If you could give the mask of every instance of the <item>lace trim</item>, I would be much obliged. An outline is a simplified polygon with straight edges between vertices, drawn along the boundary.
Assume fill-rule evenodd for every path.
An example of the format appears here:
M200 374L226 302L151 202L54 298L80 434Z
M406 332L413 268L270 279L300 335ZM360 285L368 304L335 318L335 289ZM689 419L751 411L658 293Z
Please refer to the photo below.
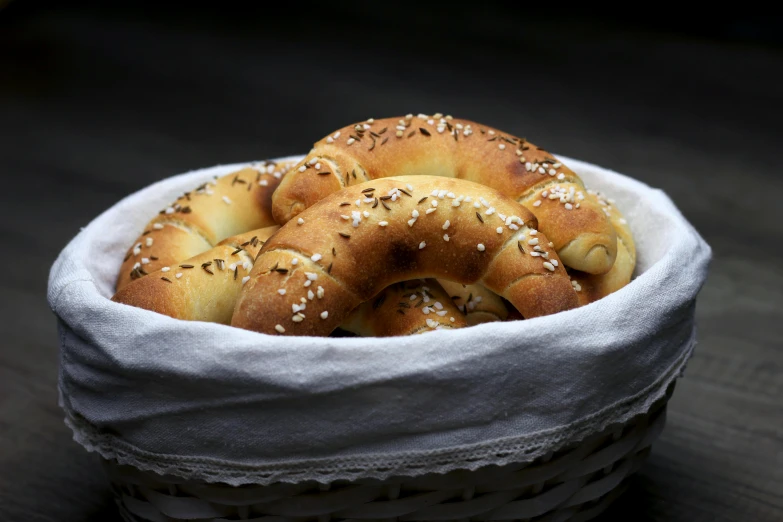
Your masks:
M396 476L413 477L429 473L445 473L459 469L473 470L490 465L504 465L529 462L600 432L613 425L627 423L634 417L647 412L653 404L664 396L670 384L682 375L696 343L695 328L676 362L650 385L639 393L570 425L542 432L440 450L391 454L340 457L251 466L208 458L158 454L140 449L111 434L101 433L93 426L67 409L61 399L61 405L66 411L65 423L73 430L75 440L89 451L96 452L106 459L163 475L173 475L188 480L223 483L234 486L249 484L266 485L278 482L299 483L313 480L324 483L340 480L385 479Z

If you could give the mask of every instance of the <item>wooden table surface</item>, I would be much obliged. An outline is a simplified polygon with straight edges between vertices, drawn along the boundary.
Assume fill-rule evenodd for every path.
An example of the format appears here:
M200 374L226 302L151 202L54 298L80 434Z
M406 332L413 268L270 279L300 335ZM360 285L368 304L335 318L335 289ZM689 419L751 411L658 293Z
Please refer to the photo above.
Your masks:
M0 192L0 240L5 260L0 286L2 348L0 352L0 521L110 521L119 520L97 461L72 440L56 401L57 347L54 318L44 300L48 271L58 252L83 225L120 198L156 180L197 167L306 152L314 140L349 121L414 112L447 112L526 136L550 150L615 169L666 191L714 249L714 262L698 304L699 346L671 402L667 428L629 490L601 520L670 521L783 521L783 215L783 176L780 172L783 53L780 48L632 31L610 23L601 28L576 20L562 24L553 16L526 17L507 5L477 13L461 13L458 26L443 26L435 9L407 17L352 2L327 24L317 18L322 12L302 10L294 26L259 9L254 12L163 10L145 14L140 8L30 8L20 1L0 12L0 164L5 189Z

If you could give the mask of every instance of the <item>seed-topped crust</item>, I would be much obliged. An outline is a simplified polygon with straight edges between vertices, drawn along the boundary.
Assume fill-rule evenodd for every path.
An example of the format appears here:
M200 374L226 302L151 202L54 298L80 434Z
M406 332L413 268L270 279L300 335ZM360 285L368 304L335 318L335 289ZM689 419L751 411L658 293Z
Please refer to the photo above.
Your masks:
M465 179L491 187L519 201L539 218L541 230L548 236L567 265L591 273L600 274L609 271L616 255L616 234L599 206L590 201L570 202L561 198L540 200L539 193L552 183L568 184L581 192L585 190L581 179L558 159L548 152L525 140L474 122L438 115L421 115L362 122L350 125L315 143L314 148L283 182L273 196L273 212L276 222L283 224L327 195L362 182L390 176L431 175ZM371 147L373 134L385 129L393 133L387 145ZM313 168L300 168L313 161L319 162L332 176L319 175Z
M119 273L116 287L118 291L133 281L162 268L195 256L208 250L226 238L275 224L271 211L272 194L285 174L294 166L294 162L258 162L226 175L208 180L192 190L183 194L168 206L160 211L146 226L141 234L127 252Z
M526 317L536 317L576 307L576 294L560 260L544 234L536 231L536 218L519 203L486 186L464 180L432 176L407 176L374 180L326 197L301 214L305 224L290 223L284 226L264 245L235 310L232 325L269 334L281 334L275 327L280 324L287 335L327 335L343 322L349 312L393 283L420 278L441 278L467 284L479 283L508 300ZM316 283L324 289L326 298L308 304L304 319L294 321L291 309L264 298L284 288L288 297L297 298ZM295 257L299 262L283 282L265 272L262 267L276 262L289 264ZM363 201L362 190L369 188L387 198L388 210ZM438 204L428 206L436 212L421 212L419 202L425 195ZM536 242L525 255L517 248L517 241ZM485 222L481 223L474 215L480 211ZM338 232L350 234L350 240L343 239ZM340 207L343 201L353 202L350 207ZM495 233L498 226L503 226L503 234ZM321 312L327 312L328 318L320 319Z

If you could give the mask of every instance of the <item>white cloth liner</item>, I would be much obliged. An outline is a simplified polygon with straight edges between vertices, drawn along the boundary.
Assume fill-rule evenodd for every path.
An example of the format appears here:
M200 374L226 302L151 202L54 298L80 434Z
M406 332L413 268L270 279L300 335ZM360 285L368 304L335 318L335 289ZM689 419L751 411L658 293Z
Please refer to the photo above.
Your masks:
M182 321L109 301L122 257L149 218L180 194L215 176L231 172L242 164L220 166L171 177L129 196L93 220L64 249L50 271L48 301L58 320L61 348L60 401L76 440L89 450L141 469L232 485L410 476L530 460L643 412L683 370L695 342L694 310L696 297L706 277L711 250L663 192L619 174L582 162L562 157L593 188L608 194L628 219L638 244L638 277L627 287L593 304L567 312L525 321L486 324L462 330L444 330L403 338L317 338L268 336L216 324Z

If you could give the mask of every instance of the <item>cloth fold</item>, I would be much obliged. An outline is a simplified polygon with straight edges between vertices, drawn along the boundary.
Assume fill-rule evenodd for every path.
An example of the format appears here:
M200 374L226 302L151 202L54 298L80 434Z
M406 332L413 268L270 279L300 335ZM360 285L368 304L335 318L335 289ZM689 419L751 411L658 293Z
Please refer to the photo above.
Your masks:
M593 188L613 198L633 229L638 251L637 277L629 286L589 306L532 320L485 324L461 330L444 330L403 338L321 338L268 336L216 324L182 321L109 301L123 255L149 218L185 190L245 165L224 165L172 177L130 195L92 221L65 247L50 271L48 301L58 321L60 348L59 400L76 440L89 450L141 469L231 485L409 476L530 460L644 412L682 372L695 343L695 299L706 277L712 251L664 193L625 176L589 164L559 156Z

